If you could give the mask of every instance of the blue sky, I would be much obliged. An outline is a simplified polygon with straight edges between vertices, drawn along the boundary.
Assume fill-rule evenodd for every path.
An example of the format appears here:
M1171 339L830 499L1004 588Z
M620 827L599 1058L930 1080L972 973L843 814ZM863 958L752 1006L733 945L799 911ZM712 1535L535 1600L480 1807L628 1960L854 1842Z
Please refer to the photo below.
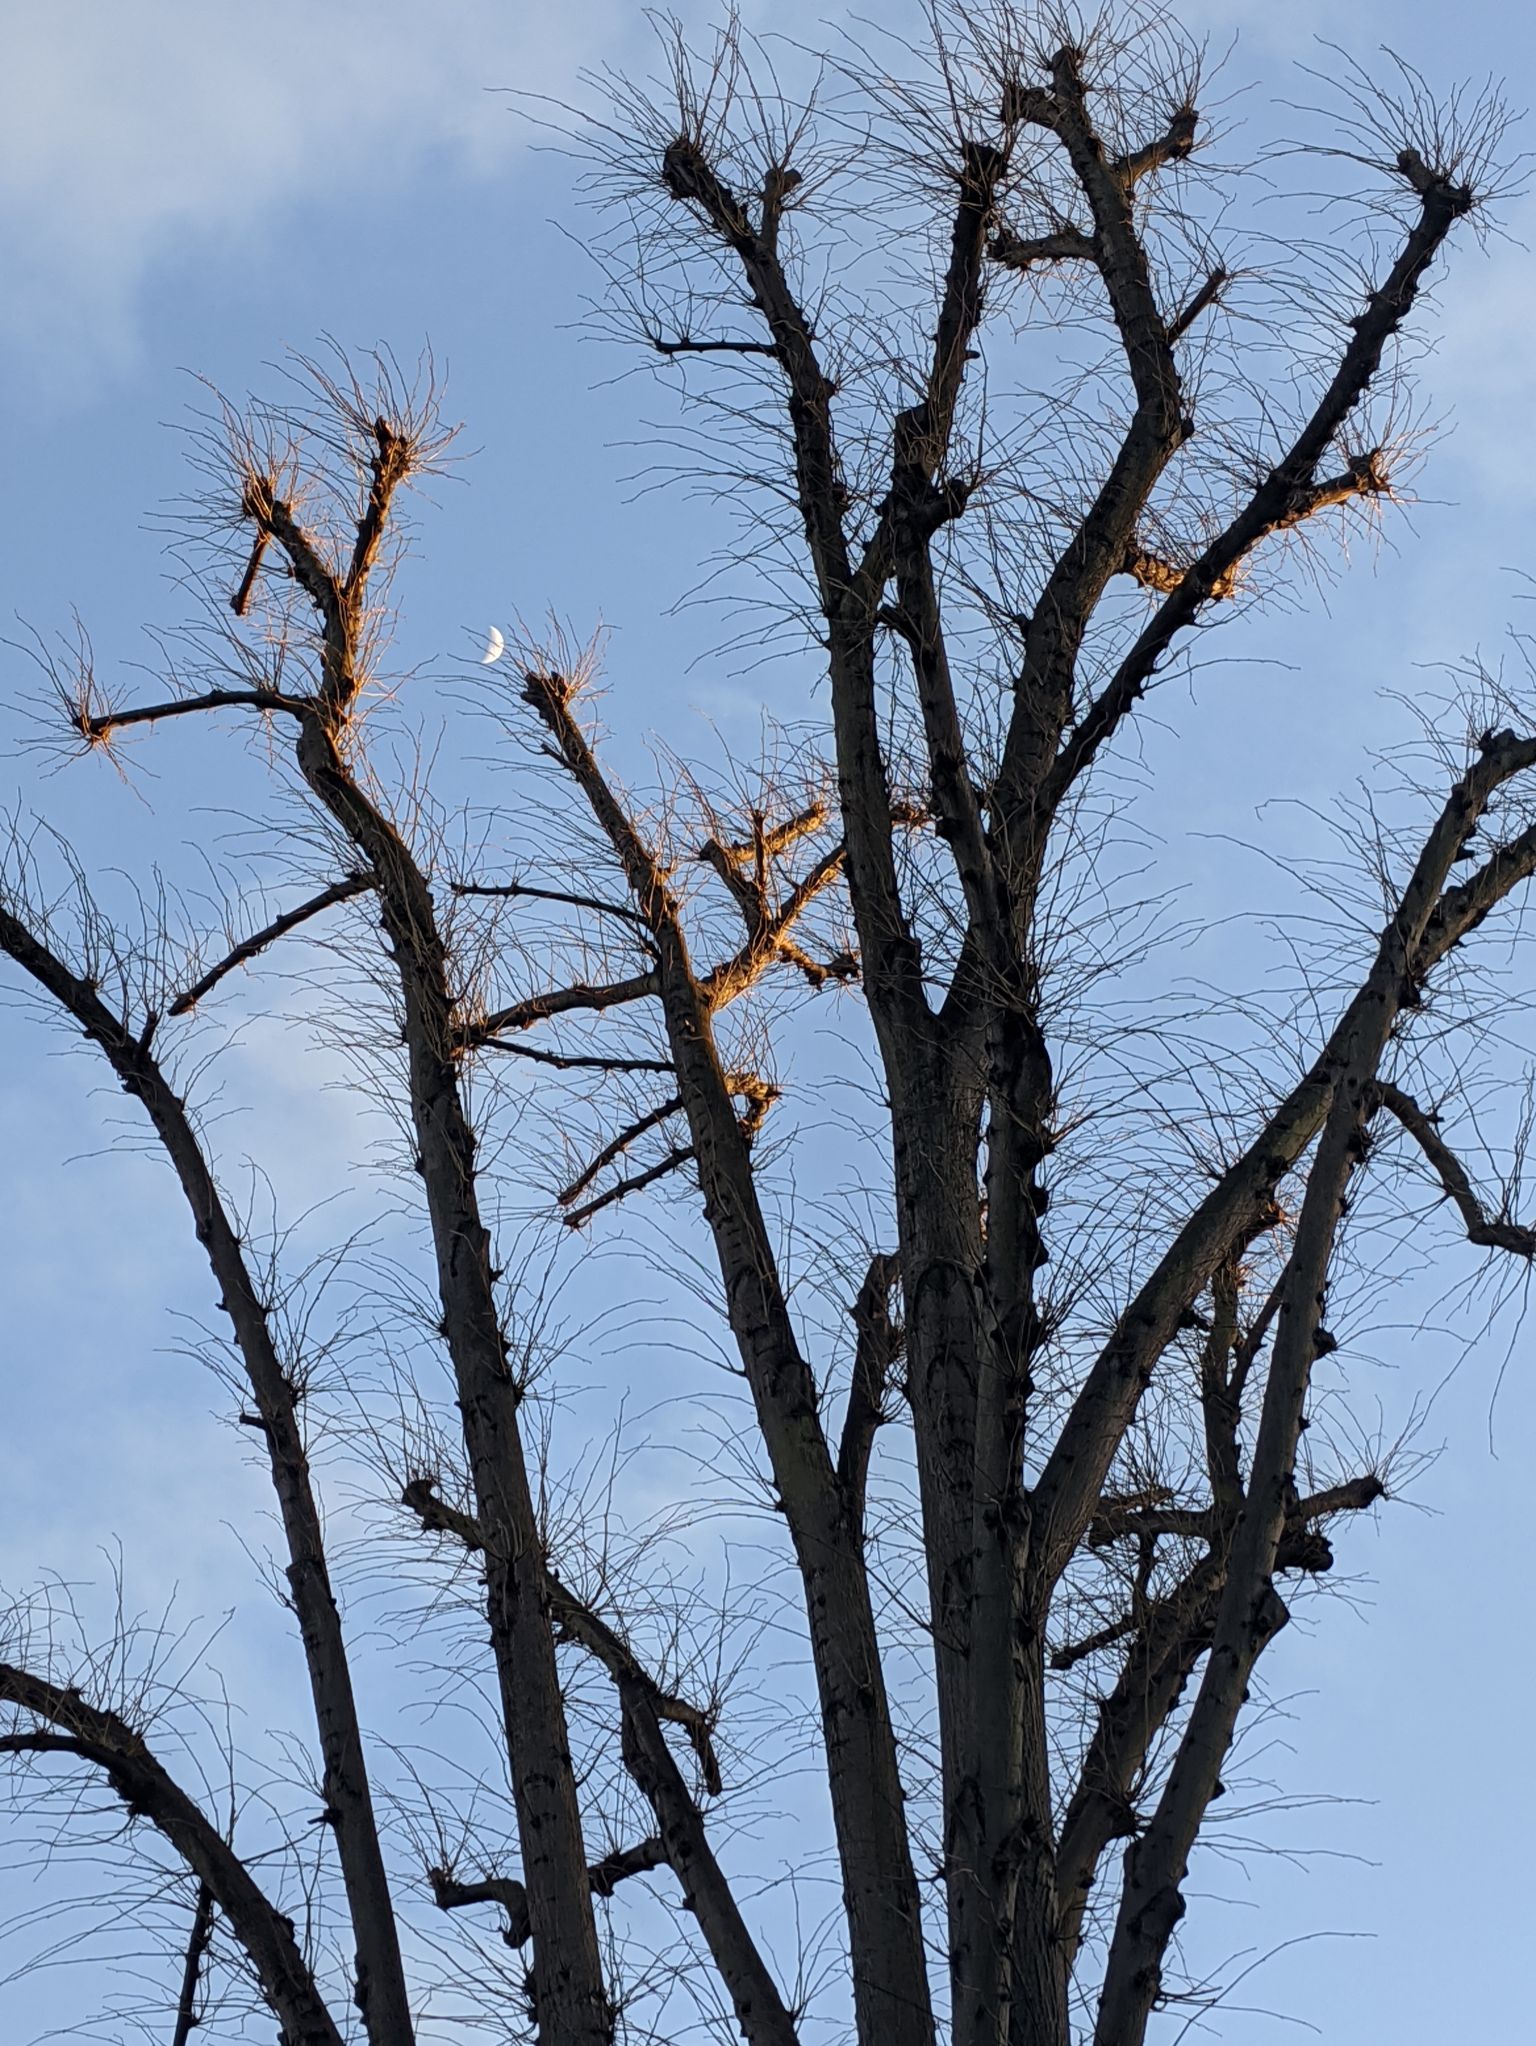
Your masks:
M611 628L609 718L625 746L657 728L684 745L698 715L751 748L777 678L708 659L717 623L673 608L717 539L707 505L636 491L660 400L620 357L576 332L597 279L566 158L532 147L505 89L569 95L584 64L645 64L649 34L633 5L272 1L256 15L221 0L53 0L10 9L0 101L0 382L7 488L0 502L0 604L46 635L80 612L108 672L156 658L145 629L181 616L153 515L186 487L180 422L199 398L190 371L233 393L272 381L267 364L325 334L410 355L429 341L475 456L423 507L420 558L406 573L402 660L460 667L490 620L546 611ZM1446 1446L1405 1504L1345 1537L1359 1597L1326 1601L1277 1650L1276 1692L1292 1699L1268 1772L1297 1792L1359 1801L1276 1817L1270 1837L1320 1855L1202 1872L1213 1903L1191 1937L1206 1961L1305 1938L1241 1987L1213 2035L1244 2043L1286 2036L1266 2012L1289 2011L1332 2038L1515 2038L1530 2022L1515 1957L1529 1923L1532 1790L1517 1761L1530 1686L1527 1443L1536 1421L1523 1337L1494 1396L1510 1333L1505 1326L1451 1376L1422 1439ZM133 1151L114 1147L115 1109L88 1069L25 1016L0 1012L0 1252L8 1421L0 1452L0 1582L18 1587L46 1570L101 1583L103 1539L121 1539L134 1604L212 1616L239 1606L216 1659L260 1727L288 1694L280 1619L256 1593L232 1524L262 1505L259 1478L213 1415L215 1389L175 1354L174 1314L208 1307L171 1187ZM1500 646L1534 550L1535 206L1517 198L1503 214L1512 238L1461 250L1432 317L1427 410L1449 428L1419 485L1424 502L1316 608L1269 614L1231 652L1276 663L1201 678L1187 736L1147 742L1167 869L1214 918L1251 885L1210 833L1252 838L1258 792L1324 806L1360 772L1364 747L1399 734L1380 692L1423 689L1425 665ZM1531 96L1536 32L1501 6L1243 6L1208 0L1185 15L1226 48L1233 116L1268 136L1286 125L1272 102L1311 97L1294 65L1331 63L1315 38L1337 36L1362 57L1389 41L1434 80L1501 74L1518 106ZM0 767L0 799L47 813L94 871L175 861L201 810L257 804L261 778L222 747L175 733L129 786L88 765L46 779L25 752ZM349 1183L359 1124L344 1089L317 1090L288 1033L246 1030L228 1068L231 1146L260 1145L288 1215ZM5 1984L0 1955L0 2037L31 2037L87 1982ZM1375 1345L1395 1374L1430 1389L1461 1354L1455 1345L1398 1328ZM828 10L793 2L746 18L806 35ZM1299 808L1278 827L1300 856L1321 844ZM7 701L33 687L23 661L4 653Z

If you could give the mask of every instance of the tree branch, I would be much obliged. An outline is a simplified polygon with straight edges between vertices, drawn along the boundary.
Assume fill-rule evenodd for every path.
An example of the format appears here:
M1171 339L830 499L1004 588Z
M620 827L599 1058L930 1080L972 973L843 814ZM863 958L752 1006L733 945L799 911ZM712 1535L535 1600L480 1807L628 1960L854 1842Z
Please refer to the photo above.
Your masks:
M1108 475L1051 569L1025 630L1025 651L999 770L991 794L992 836L1019 920L1028 918L1053 810L1038 800L1072 709L1078 655L1084 632L1110 578L1134 562L1161 567L1134 544L1134 532L1159 478L1194 426L1188 418L1172 343L1221 288L1215 279L1173 330L1165 324L1156 300L1148 259L1134 219L1135 179L1193 147L1197 118L1193 108L1179 107L1165 136L1140 153L1110 161L1090 115L1079 50L1066 45L1051 59L1052 91L1008 85L1003 115L1046 130L1060 142L1094 220L1091 236L1067 225L1039 242L1019 241L1004 232L993 243L994 258L1015 268L1040 256L1087 257L1099 268L1126 360L1137 405ZM969 946L964 949L945 1009L958 1019L972 1000L977 965Z
M1081 1386L1034 1490L1035 1566L1055 1581L1096 1510L1110 1463L1157 1363L1186 1312L1221 1262L1276 1218L1275 1190L1321 1131L1356 1052L1360 1033L1388 999L1393 1017L1405 979L1423 975L1505 892L1536 871L1536 828L1490 859L1466 884L1443 893L1445 879L1498 786L1536 765L1536 740L1507 733L1487 734L1477 757L1451 791L1391 919L1381 935L1373 968L1313 1065L1185 1224L1130 1304Z
M1170 1718L1198 1661L1210 1645L1217 1603L1226 1574L1224 1552L1236 1514L1184 1514L1169 1532L1205 1535L1211 1546L1171 1592L1150 1607L1051 1657L1054 1668L1063 1669L1129 1635L1135 1638L1112 1691L1099 1702L1096 1726L1058 1835L1057 1872L1061 1938L1074 1958L1098 1863L1111 1839L1134 1836L1138 1821L1132 1796L1157 1734ZM1345 1511L1363 1511L1386 1494L1380 1479L1369 1473L1307 1497L1293 1509L1277 1552L1276 1567L1315 1571L1332 1563L1327 1543L1311 1531L1319 1521ZM1160 1509L1139 1510L1124 1532L1163 1531Z
M1230 280L1229 273L1219 264L1208 276L1185 307L1168 325L1169 340L1175 343L1182 339L1204 312L1219 300L1221 293Z
M269 535L264 531L259 530L254 539L246 568L240 584L230 600L230 606L236 618L242 618L246 615L257 577L269 544Z
M602 1012L608 1008L655 996L659 990L655 971L647 971L615 982L599 984L579 983L541 993L491 1013L460 1032L465 1045L477 1044L508 1031L521 1031L552 1017L577 1012Z
M1447 1196L1455 1205L1464 1223L1468 1241L1477 1246L1505 1250L1529 1260L1536 1257L1536 1230L1518 1224L1501 1215L1490 1216L1478 1197L1464 1166L1439 1134L1437 1113L1423 1109L1411 1096L1390 1082L1378 1081L1374 1089L1375 1100L1394 1115L1419 1146Z
M696 1154L692 1145L674 1147L666 1156L648 1168L622 1179L591 1200L570 1209L562 1218L566 1226L573 1229L581 1227L597 1213L636 1192L642 1191L694 1159Z
M275 494L275 484L266 477L252 477L247 480L243 509L259 531L278 541L295 578L320 614L329 653L335 638L345 634L346 610L342 586L297 518L290 503Z
M717 1756L713 1748L711 1717L701 1708L660 1688L618 1633L570 1592L550 1569L545 1570L545 1589L554 1625L594 1656L616 1682L627 1681L645 1694L658 1718L682 1727L696 1753L705 1786L710 1795L718 1795L722 1787ZM487 1544L478 1518L450 1505L438 1495L436 1478L426 1476L410 1481L402 1491L401 1502L417 1515L423 1530L451 1534L470 1552L484 1553Z
M709 1713L662 1689L616 1630L547 1571L546 1581L551 1613L564 1635L591 1653L614 1681L620 1700L623 1757L628 1770L651 1805L660 1829L662 1850L682 1885L685 1908L693 1911L734 2003L748 2046L794 2046L795 2028L714 1856L696 1799L688 1790L661 1730L663 1720L680 1726L692 1744L706 1792L713 1797L723 1790ZM477 1521L438 1498L433 1478L425 1477L406 1485L401 1500L417 1514L424 1528L451 1533L472 1551L485 1546ZM526 1906L523 1885L493 1878L482 1885L452 1885L452 1902L437 1891L440 1905L492 1900L503 1903L512 1928L520 1927ZM432 1877L435 1890L448 1879L436 1870Z
M769 911L766 888L748 904L738 896L750 933L747 944L729 960L711 970L699 983L710 1008L722 1008L746 992L777 957L789 957L816 985L835 974L838 962L824 967L788 943L789 934L806 910L841 875L846 857L843 845L831 848L791 890L779 908ZM732 878L745 887L744 878L738 874Z
M897 1755L862 1549L847 1516L820 1420L815 1380L798 1344L752 1170L749 1131L738 1118L733 1101L734 1080L721 1063L707 1001L692 968L678 904L662 871L605 776L573 712L571 684L559 673L529 672L524 691L619 859L634 901L655 938L662 1009L735 1339L800 1570L825 1737L831 1798L849 1914L856 2005L864 2046L931 2046L932 2023L920 1928L920 1902L906 1827Z
M360 603L377 557L395 493L412 466L413 451L409 436L396 431L386 419L378 416L372 424L376 450L370 465L370 485L365 509L356 531L352 556L342 588L346 601L354 606Z
M747 2046L796 2046L796 2028L773 1976L749 1930L710 1845L701 1812L684 1781L659 1724L655 1700L642 1683L629 1676L618 1676L624 1764L655 1814L669 1862L681 1886L684 1907L694 1915L731 2001Z
M189 1936L171 2046L189 2046L191 2032L200 2022L196 2007L197 1992L213 1926L214 1900L208 1885L204 1882L199 1884L195 1909Z
M564 1208L576 1201L605 1167L614 1162L637 1140L681 1110L681 1097L673 1096L656 1108L624 1129L603 1148L575 1180L557 1194L557 1203Z
M532 899L591 910L643 928L642 921L632 907L611 903L593 896L543 888L520 882L494 883L453 882L450 891L459 897L503 897L517 899Z
M90 744L102 743L119 730L228 707L252 708L268 714L281 712L299 719L306 711L307 701L269 688L214 690L161 703L93 714L83 707L73 722Z
M380 1844L345 1639L329 1577L322 1525L300 1422L294 1382L278 1355L267 1305L250 1274L245 1255L185 1107L147 1046L102 1000L93 983L80 977L4 905L0 903L0 949L16 961L103 1052L126 1092L140 1101L181 1185L251 1386L290 1558L286 1574L303 1644L323 1762L327 1820L335 1834L358 1957L357 1997L372 2046L398 2046L413 2034L392 1900Z
M1383 451L1377 449L1351 459L1342 474L1297 490L1289 507L1251 541L1246 554L1219 574L1204 593L1206 602L1230 599L1240 587L1242 564L1262 540L1279 532L1293 529L1321 512L1351 501L1390 495L1391 485L1384 463ZM1132 546L1127 555L1124 571L1145 587L1169 596L1179 591L1195 566L1179 567L1147 550Z
M691 137L681 135L668 146L661 165L663 181L673 198L695 207L739 262L754 305L766 321L785 375L800 509L823 614L827 620L841 807L847 831L850 885L869 995L877 1017L898 1009L912 1020L926 1012L920 965L902 907L888 825L892 805L879 734L872 628L888 563L889 520L884 520L855 577L845 527L846 498L831 411L834 387L820 365L809 325L780 264L775 237L756 232L743 204L721 180ZM946 365L946 376L964 367L962 359Z
M170 1003L167 1010L168 1016L177 1017L187 1013L227 975L256 956L277 939L326 909L366 891L373 886L372 876L353 874L327 888L305 903L275 919L262 930L238 944L226 957Z
M548 1610L541 1533L518 1414L524 1390L509 1367L490 1234L482 1214L476 1140L463 1091L462 1022L431 886L403 833L361 783L345 747L347 722L363 679L361 633L367 598L365 573L341 590L285 504L272 500L263 513L321 614L322 690L300 728L296 764L312 794L347 836L373 876L401 998L411 1121L433 1245L442 1332L453 1370L480 1523L485 1531L486 1610L540 1980L540 2029L563 2046L612 2046L613 2022L586 1875L579 1801ZM366 515L353 553L354 566L372 560Z
M1510 775L1536 764L1536 741L1490 734L1453 793L1418 862L1379 950L1377 965L1351 1009L1301 1208L1277 1325L1243 1510L1236 1527L1204 1676L1155 1814L1128 1854L1124 1887L1099 2003L1096 2046L1138 2046L1160 1988L1163 1953L1185 1907L1182 1891L1188 1858L1233 1737L1253 1667L1288 1615L1273 1582L1293 1505L1295 1459L1314 1362L1322 1351L1322 1315L1334 1246L1351 1177L1365 1155L1365 1124L1377 1104L1377 1071L1402 1003L1412 992L1411 970L1451 869L1493 793ZM1292 1567L1324 1568L1332 1557L1325 1542L1315 1556L1292 1554Z
M541 1048L513 1042L500 1038L490 1038L481 1048L491 1052L513 1056L561 1071L579 1070L625 1074L674 1074L674 1063L668 1059L555 1053Z
M852 1377L837 1458L837 1477L856 1529L863 1530L868 1470L876 1433L887 1417L885 1410L891 1372L902 1355L906 1331L891 1314L891 1295L900 1280L900 1260L894 1253L875 1253L852 1309L856 1333Z
M1071 224L1063 224L1045 235L1021 238L1006 230L997 232L988 243L987 255L1001 267L1021 272L1041 263L1074 260L1092 262L1096 260L1093 237Z
M1440 178L1421 194L1421 211L1388 275L1353 322L1353 333L1333 376L1305 425L1245 506L1188 571L1139 636L1104 691L1084 713L1050 769L1045 788L1046 807L1051 813L1140 697L1159 660L1261 539L1319 508L1316 502L1303 509L1316 486L1316 468L1377 376L1387 344L1403 325L1421 290L1426 271L1457 221L1471 209L1472 194ZM1363 458L1372 474L1357 481L1353 493L1384 488L1377 456Z
M702 341L685 336L666 342L658 334L649 336L653 350L664 356L723 354L741 356L765 356L778 359L779 349L776 343L745 340L724 340Z
M1136 1638L1112 1690L1099 1702L1095 1728L1057 1838L1056 1873L1061 1936L1070 1959L1075 1957L1081 1939L1083 1920L1100 1858L1112 1839L1132 1836L1137 1822L1132 1795L1156 1736L1176 1706L1189 1677L1207 1645L1223 1572L1219 1560L1209 1553L1131 1629Z
M1517 885L1536 874L1536 824L1532 825L1493 853L1467 880L1446 890L1429 923L1411 969L1415 979L1423 980L1435 964L1462 942ZM1484 734L1483 746L1508 740L1509 734Z
M498 1904L507 1916L502 1938L512 1947L527 1944L532 1932L525 1886L514 1878L490 1877L467 1883L457 1881L443 1867L427 1871L437 1908L448 1911L488 1902ZM589 1887L593 1896L612 1897L623 1880L668 1865L667 1849L659 1838L651 1837L626 1848L616 1850L588 1868Z
M154 1758L140 1735L114 1713L91 1706L78 1694L11 1665L0 1664L0 1699L20 1707L57 1731L7 1737L0 1745L4 1751L48 1751L72 1754L100 1768L130 1813L151 1822L205 1886L249 1958L266 2001L294 2046L341 2046L340 2032L323 2004L311 1972L296 1943L292 1923L276 1910L211 1822Z
M1109 169L1112 175L1128 187L1132 187L1143 177L1164 167L1169 163L1186 160L1193 151L1198 123L1196 108L1187 104L1176 110L1164 135L1135 151L1112 159Z

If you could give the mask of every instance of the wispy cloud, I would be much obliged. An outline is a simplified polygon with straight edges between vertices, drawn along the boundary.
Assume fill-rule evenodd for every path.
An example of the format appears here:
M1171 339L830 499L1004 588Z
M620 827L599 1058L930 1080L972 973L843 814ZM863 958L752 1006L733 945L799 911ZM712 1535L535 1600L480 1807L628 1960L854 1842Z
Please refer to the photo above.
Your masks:
M127 7L118 0L51 0L51 5L11 11L0 91L0 273L6 277L0 328L30 352L64 345L87 358L118 355L131 346L137 294L150 268L171 249L241 232L274 209L311 199L344 232L348 210L398 190L427 160L455 159L470 176L494 169L517 149L519 132L496 88L558 90L620 33L615 0L584 0L580 7L508 7L499 0L452 0L429 10L407 0L271 0L257 12L202 0L158 0L152 7Z
M210 258L287 207L310 207L343 235L352 209L388 201L429 163L450 162L472 179L505 165L527 135L497 88L564 94L584 64L646 65L647 24L640 8L615 0L510 7L504 0L445 0L426 10L415 0L271 0L255 14L226 0L162 0L136 8L115 0L49 0L49 5L10 9L0 107L0 338L37 361L63 351L73 367L130 357L146 279L166 257L205 250ZM1298 0L1280 19L1258 0L1194 0L1193 15L1219 42L1235 31L1259 44L1303 42L1321 26L1320 0ZM809 32L817 18L854 12L832 0L747 0L745 15L761 28ZM722 11L705 0L685 0L683 18L704 33ZM886 23L917 13L904 3Z

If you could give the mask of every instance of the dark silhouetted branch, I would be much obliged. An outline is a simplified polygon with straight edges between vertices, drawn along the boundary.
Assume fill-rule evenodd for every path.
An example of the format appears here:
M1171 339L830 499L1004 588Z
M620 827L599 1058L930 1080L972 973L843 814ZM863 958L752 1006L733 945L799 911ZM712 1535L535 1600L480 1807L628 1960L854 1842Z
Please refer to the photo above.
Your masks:
M606 984L576 983L563 988L549 990L490 1013L472 1026L465 1026L463 1036L466 1043L480 1042L512 1032L523 1031L538 1023L557 1016L580 1012L600 1013L612 1007L655 996L659 990L655 972L647 972Z
M212 1893L205 1882L199 1885L193 1920L189 1936L171 2046L189 2046L191 2033L200 2021L197 2009L197 1993L213 1926L214 1902Z
M368 890L373 884L370 876L354 874L322 891L307 902L275 919L263 929L240 943L221 961L170 1003L166 1014L173 1017L181 1016L192 1009L228 974L258 955L280 937L329 908Z
M322 2001L310 1969L296 1943L291 1922L273 1907L245 1866L202 1811L170 1777L135 1730L114 1713L91 1706L79 1693L12 1666L0 1663L0 1699L34 1716L46 1730L0 1737L0 1753L46 1752L71 1754L99 1768L130 1813L150 1821L205 1886L253 1965L264 1997L293 2046L341 2046L341 2034Z
M502 1936L510 1946L522 1946L532 1937L526 1890L520 1880L492 1877L466 1883L455 1879L441 1867L427 1871L437 1908L447 1911L490 1902L501 1906L507 1918ZM591 1894L604 1898L612 1896L624 1879L652 1871L669 1863L666 1850L660 1838L650 1838L624 1849L615 1850L587 1869Z
M651 342L653 349L662 356L697 355L777 356L778 350L775 343L744 340L723 340L703 341L684 336L671 341L664 340L658 335L652 335Z
M265 714L283 713L297 719L305 715L306 701L275 690L258 688L215 690L151 705L131 707L97 714L82 713L75 721L83 736L93 744L105 742L117 731L228 707L255 709Z
M372 2046L397 2046L411 2038L409 2006L392 1900L379 1837L345 1638L329 1575L323 1530L298 1409L294 1378L277 1353L270 1306L254 1281L241 1243L186 1109L147 1046L103 1001L94 983L78 976L25 924L0 903L0 946L40 985L103 1053L126 1091L141 1103L177 1176L214 1278L253 1394L288 1550L287 1582L300 1627L323 1763L327 1818L334 1830L359 1958L359 2000Z
M1392 1113L1416 1142L1464 1222L1468 1241L1477 1246L1509 1251L1528 1260L1536 1256L1536 1231L1499 1215L1490 1215L1477 1195L1465 1168L1438 1131L1438 1115L1421 1107L1412 1096L1390 1082L1377 1082L1374 1092L1378 1103Z
M602 1171L619 1157L637 1140L681 1110L681 1097L673 1096L643 1117L626 1127L603 1148L575 1180L556 1195L559 1206L568 1207L580 1197Z
M856 1333L852 1375L837 1460L838 1480L855 1526L862 1528L870 1460L877 1430L886 1421L891 1375L902 1354L906 1332L892 1312L892 1291L900 1283L900 1259L892 1253L875 1253L851 1311Z
M579 1228L600 1211L621 1201L631 1194L645 1190L695 1158L693 1146L676 1147L650 1167L622 1179L592 1199L578 1206L569 1208L562 1219L569 1228Z
M613 903L585 894L543 888L522 882L492 883L455 882L451 884L453 894L463 897L497 897L538 900L592 911L643 927L642 921L632 907Z

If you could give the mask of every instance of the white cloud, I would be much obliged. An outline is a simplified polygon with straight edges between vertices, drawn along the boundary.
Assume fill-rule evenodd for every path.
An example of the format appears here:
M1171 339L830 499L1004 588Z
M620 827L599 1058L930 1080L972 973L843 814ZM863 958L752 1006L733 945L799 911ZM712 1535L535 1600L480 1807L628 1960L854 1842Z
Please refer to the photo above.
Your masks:
M0 335L38 362L61 350L74 362L120 359L131 350L144 279L166 252L227 245L284 206L313 201L344 232L349 211L396 192L426 161L447 159L472 178L507 164L526 135L498 88L569 92L582 65L602 60L645 68L649 37L642 9L623 0L436 0L269 0L255 12L236 0L39 0L8 10L6 63L0 81ZM1261 0L1192 0L1192 17L1221 38L1236 29L1262 46L1314 33L1319 0L1297 0L1280 25ZM792 34L848 9L811 0L748 0L747 18ZM709 0L687 0L681 12L701 32L721 13Z
M240 230L273 208L317 194L342 227L348 210L398 186L428 155L448 155L472 175L494 168L517 148L519 131L496 87L558 91L616 32L612 0L586 0L578 7L518 7L499 0L443 0L428 10L411 0L269 0L257 11L227 0L157 0L133 7L116 0L52 0L9 12L6 64L0 78L0 265L6 278L4 324L29 348L52 347L90 325L90 354L117 354L131 338L135 296L148 268L172 243Z

